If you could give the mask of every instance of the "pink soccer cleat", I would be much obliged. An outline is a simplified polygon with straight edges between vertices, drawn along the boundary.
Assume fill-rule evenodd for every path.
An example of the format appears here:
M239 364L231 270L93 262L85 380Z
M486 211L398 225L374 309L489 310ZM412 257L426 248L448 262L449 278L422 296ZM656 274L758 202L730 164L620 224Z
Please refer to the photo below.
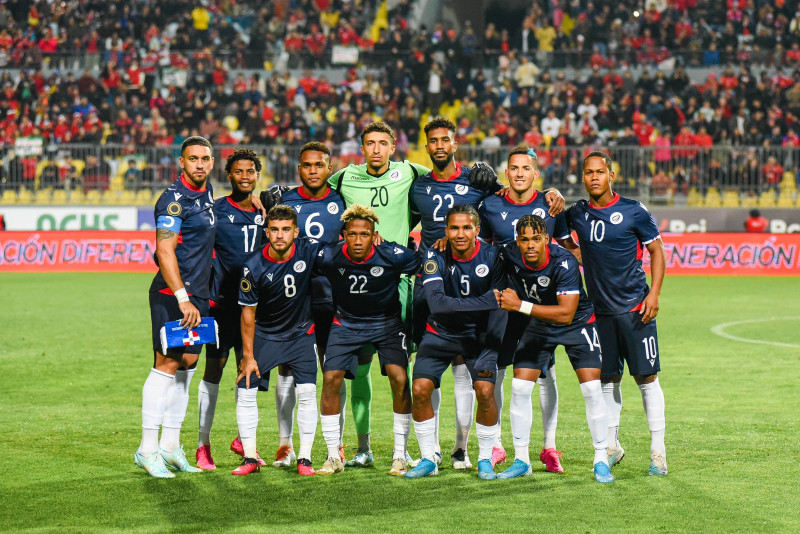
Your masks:
M196 463L198 468L205 470L215 470L216 466L211 455L210 449L210 445L204 445L196 450Z
M503 462L507 459L507 455L505 449L501 446L499 447L493 447L492 452L491 460L492 468L499 464Z
M560 462L560 458L563 452L558 451L554 448L550 448L546 449L543 449L540 454L540 460L546 467L546 471L557 473L563 473L564 470Z
M245 458L242 464L231 472L234 475L242 476L250 474L254 472L259 472L260 468L258 460L251 458Z
M231 442L230 450L236 454L244 458L244 451L243 446L238 436ZM265 466L266 462L261 459L260 455L257 454L256 458L259 466Z
M312 476L316 474L312 466L312 462L308 459L302 458L297 461L297 471L299 475L304 476Z

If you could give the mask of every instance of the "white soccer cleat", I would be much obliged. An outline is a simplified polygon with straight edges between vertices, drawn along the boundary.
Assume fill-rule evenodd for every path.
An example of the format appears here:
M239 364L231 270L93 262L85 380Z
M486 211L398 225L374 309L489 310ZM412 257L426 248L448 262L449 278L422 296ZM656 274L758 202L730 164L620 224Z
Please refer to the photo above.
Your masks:
M327 476L342 472L344 471L344 465L340 458L334 458L330 457L323 463L322 467L315 471L317 475L322 475Z
M468 470L473 468L468 455L463 449L457 449L451 456L451 460L453 469L458 470Z
M287 445L280 446L275 455L275 460L272 465L277 468L281 468L290 467L295 464L296 460L296 456L295 452L291 446Z

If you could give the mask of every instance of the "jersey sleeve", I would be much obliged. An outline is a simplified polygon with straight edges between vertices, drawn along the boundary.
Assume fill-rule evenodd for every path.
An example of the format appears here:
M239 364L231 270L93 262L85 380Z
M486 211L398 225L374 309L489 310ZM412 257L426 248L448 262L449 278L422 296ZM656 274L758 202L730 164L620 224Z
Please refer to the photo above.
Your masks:
M634 230L639 240L642 244L646 245L660 238L660 234L657 226L652 216L643 204L640 201L634 208Z
M567 224L566 215L564 211L555 217L554 234L553 238L557 240L561 240L569 238L571 234Z
M579 267L577 261L574 257L567 257L561 261L557 270L558 276L555 285L556 295L579 295L582 285Z
M169 191L165 191L156 203L154 213L157 229L164 229L175 233L179 233L181 228L184 215L183 212L183 207L179 202L175 201L170 202Z
M430 169L418 164L406 160L405 162L410 166L414 175L415 180L420 177L430 172Z
M246 263L242 270L242 275L240 283L238 300L240 305L245 306L256 306L258 302L258 278Z
M508 286L505 265L500 249L496 252L491 274L492 276L492 288L502 291L504 289Z
M312 274L315 276L325 276L326 272L326 261L329 255L329 247L320 247L315 256L312 269Z
M393 262L398 271L403 274L410 275L416 274L420 267L421 263L421 257L417 252L405 247L394 245L392 254L393 258Z
M346 168L338 171L327 180L331 188L334 189L338 193L341 187L341 180L346 170ZM342 196L342 202L345 206L347 204Z
M574 230L575 228L573 221L575 216L576 216L577 212L576 204L575 204L566 209L563 213L566 224L568 230Z
M216 254L212 259L212 268L210 282L210 286L209 299L213 308L213 306L219 303L219 296L221 288L223 275L222 267Z
M496 298L491 290L478 297L462 298L457 298L446 296L442 274L445 268L441 256L435 255L427 260L423 267L423 285L426 300L432 313L451 313L494 310L498 308Z
M487 242L492 242L493 238L491 227L488 216L488 210L486 204L486 198L480 202L477 210L479 214L481 225L480 223L480 228L479 237Z

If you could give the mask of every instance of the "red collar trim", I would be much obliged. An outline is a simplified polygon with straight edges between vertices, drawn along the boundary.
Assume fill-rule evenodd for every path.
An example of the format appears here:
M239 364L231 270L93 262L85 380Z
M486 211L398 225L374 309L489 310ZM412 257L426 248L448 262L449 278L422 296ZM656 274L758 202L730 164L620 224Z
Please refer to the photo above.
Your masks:
M456 261L465 262L470 261L476 257L479 252L481 247L481 242L477 239L475 240L476 244L474 252L472 256L466 259L461 259L457 258L451 254L452 258Z
M619 194L615 192L614 194L613 192L613 197L612 201L608 204L604 206L597 206L593 204L591 200L589 202L589 207L593 209L605 209L610 207L617 203L620 199L621 198Z
M363 261L356 261L351 258L348 253L346 242L342 249L345 256L348 260L355 264L361 264L365 263L373 257L375 253L375 248L373 243L370 251Z
M264 247L263 254L264 258L273 263L278 264L285 263L292 259L296 250L296 246L293 242L292 249L291 253L287 259L280 261L273 258L269 255L270 244Z
M544 264L540 267L534 268L527 264L520 250L520 253L523 265L528 269L532 271L540 271L549 265L550 257L550 253L549 246L546 246L545 250L546 256L546 260Z
M192 184L185 178L183 173L181 173L180 178L180 180L183 184L186 187L190 190L196 192L202 192L206 191L206 189L205 184L202 189L197 187Z
M297 191L298 195L307 200L317 201L322 200L328 196L329 195L330 195L331 190L330 186L327 186L327 188L326 192L322 197L318 198L313 198L309 196L303 192L303 186L297 188Z
M438 182L448 182L453 180L459 177L462 172L462 167L456 162L455 170L454 174L447 178L443 179L438 178L435 172L431 173L434 180Z
M532 196L528 201L520 203L513 201L510 197L508 192L504 197L510 204L515 205L526 205L530 204L537 198L538 194L538 190L534 190L534 194Z
M237 203L229 196L226 198L229 203L236 208L242 211L246 211L253 212L255 211L255 207L251 207L249 210L245 209Z

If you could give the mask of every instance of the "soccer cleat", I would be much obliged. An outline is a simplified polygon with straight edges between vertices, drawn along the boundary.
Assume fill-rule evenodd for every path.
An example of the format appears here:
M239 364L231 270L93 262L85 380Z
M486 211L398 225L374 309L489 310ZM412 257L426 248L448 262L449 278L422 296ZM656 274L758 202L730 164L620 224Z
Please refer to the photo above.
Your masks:
M404 475L405 478L419 478L429 476L434 476L438 474L438 467L436 463L426 458L424 458L419 461L418 465L411 470L406 472Z
M316 474L312 466L312 462L308 459L302 458L297 461L297 471L299 475L306 476L312 476Z
M346 462L345 465L347 467L369 467L373 466L374 459L372 451L368 452L357 452L355 456L351 460Z
M231 442L230 450L244 459L244 451L243 446L238 436ZM256 453L256 459L258 462L259 466L265 466L266 462Z
M323 464L321 468L315 472L318 475L323 475L327 476L342 472L344 471L344 466L341 459L337 458L329 457Z
M412 459L410 455L406 451L406 460L408 468L413 468L417 466L422 458ZM434 460L437 466L437 467L441 467L442 461L442 453L438 451L434 453Z
M292 466L296 461L296 455L294 451L291 446L285 445L280 446L275 455L276 460L272 465L277 468L288 467Z
M392 465L388 475L395 476L403 476L407 471L407 463L406 459L402 458L394 458L392 461Z
M342 463L346 462L345 450L345 446L343 444L339 446L339 456Z
M478 460L477 470L479 478L485 480L492 480L497 478L497 474L495 473L490 459Z
M625 450L621 447L616 449L609 448L607 452L608 458L609 467L613 467L621 462L625 456Z
M197 467L203 470L215 470L216 466L211 456L210 449L210 445L205 445L196 449L196 459Z
M261 471L260 470L260 465L257 459L245 457L241 465L232 471L233 476L234 475L242 476Z
M610 468L608 464L603 462L597 462L594 466L593 470L594 472L595 480L600 483L609 483L614 482L615 479L611 473Z
M171 478L175 477L174 473L168 470L165 465L162 456L157 451L147 456L142 455L137 449L134 456L134 463L143 469L154 478Z
M472 469L473 465L471 463L467 453L462 449L457 449L451 456L452 467L456 470L467 470Z
M560 462L560 458L563 452L558 451L554 448L550 448L546 449L542 449L539 459L546 467L546 471L557 473L563 473L564 470Z
M493 447L492 452L491 462L493 469L497 465L503 462L507 459L507 455L505 449L501 446L499 447Z
M511 466L501 473L497 474L497 478L502 479L514 478L524 476L528 476L532 474L532 466L519 459L516 459Z
M169 468L182 472L193 473L200 472L203 470L190 465L186 457L182 445L175 451L169 452L159 447L159 453L163 459L165 464Z
M668 472L667 468L666 457L665 453L651 450L651 462L649 470L649 476L666 476Z

